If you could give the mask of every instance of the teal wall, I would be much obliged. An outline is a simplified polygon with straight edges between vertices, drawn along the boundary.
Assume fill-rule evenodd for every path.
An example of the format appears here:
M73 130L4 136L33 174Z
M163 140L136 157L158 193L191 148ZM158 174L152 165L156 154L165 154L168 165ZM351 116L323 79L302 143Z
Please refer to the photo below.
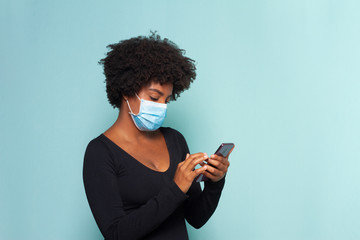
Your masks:
M192 152L204 151L212 154L221 142L233 142L237 145L230 159L231 163L226 185L219 207L209 222L200 231L189 228L191 239L306 240L360 239L360 26L360 2L356 0L304 0L182 1L89 1L1 0L0 5L0 162L0 239L9 240L89 240L102 239L90 211L82 184L82 160L87 143L106 129L115 121L117 113L107 102L102 68L96 61L103 58L108 44L139 35L148 35L150 30L158 30L159 34L172 40L187 51L187 55L197 61L198 76L191 89L170 105L166 125L180 130L185 136Z

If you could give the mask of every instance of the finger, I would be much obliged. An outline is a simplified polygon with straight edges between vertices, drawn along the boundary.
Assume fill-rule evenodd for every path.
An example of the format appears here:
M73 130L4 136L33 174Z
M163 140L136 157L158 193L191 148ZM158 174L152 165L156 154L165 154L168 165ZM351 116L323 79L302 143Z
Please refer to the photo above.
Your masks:
M219 177L217 176L222 176L226 173L225 172L217 169L216 168L209 165L208 164L207 171L208 172L213 175Z
M230 161L229 163L227 156L226 158L219 156L215 155L211 155L211 158L208 160L214 160L218 161L222 164L227 168L229 167L230 163ZM212 157L215 156L215 158Z
M204 176L211 180L214 180L218 178L218 177L213 175L210 173L206 171L203 173L202 173Z
M209 162L209 161L213 163L213 161L217 161L218 163L223 165L227 167L231 164L230 163L228 160L229 159L223 158L220 160L210 158L208 162ZM215 164L214 162L213 166Z
M207 165L205 164L207 163L203 162L209 158L206 156L202 156L204 157L200 157L195 159L191 162L188 164L187 168L192 171L197 165L202 164Z
M224 177L224 175L222 176L217 176L213 175L207 171L206 171L203 173L202 174L209 179L214 182L216 182L220 180Z
M222 162L215 160L209 159L207 162L207 163L221 171L226 171L227 169L227 165L222 163Z
M217 161L224 162L225 158L221 156L213 154L210 156L210 159L219 160Z
M186 169L193 170L197 164L201 163L202 162L207 159L208 159L208 157L206 153L196 153L198 154L193 154L189 156L189 158L185 160L184 166Z
M194 175L195 173L194 178L200 174L204 174L206 171L208 167L206 164L205 166L204 166L193 171L193 173Z
M192 161L193 159L201 157L205 155L205 153L200 152L198 153L192 154L188 154L185 160L184 161L188 163Z
M185 158L186 159L182 161L177 165L181 166L184 165L185 161L187 160L190 155L191 154L187 153Z
M191 162L193 158L197 156L201 156L202 154L203 153L190 154L188 152L184 161L182 161L183 165L185 165L185 167Z

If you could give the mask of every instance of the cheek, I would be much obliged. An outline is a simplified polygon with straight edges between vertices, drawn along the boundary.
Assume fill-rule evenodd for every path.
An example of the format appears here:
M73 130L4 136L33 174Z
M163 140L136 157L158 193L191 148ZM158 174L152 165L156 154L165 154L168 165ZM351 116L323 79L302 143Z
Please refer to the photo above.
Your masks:
M140 109L140 101L135 99L130 99L132 100L128 100L132 111L134 114L138 114Z

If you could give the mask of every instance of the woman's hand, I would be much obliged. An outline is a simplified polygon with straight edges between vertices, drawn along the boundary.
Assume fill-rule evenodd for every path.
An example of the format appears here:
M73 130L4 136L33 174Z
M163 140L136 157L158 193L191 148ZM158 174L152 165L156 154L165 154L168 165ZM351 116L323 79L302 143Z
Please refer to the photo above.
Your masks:
M187 154L186 159L180 163L178 165L176 172L175 171L174 181L183 192L186 193L189 189L193 182L196 176L200 174L205 173L206 169L208 169L209 165L205 165L200 168L193 170L197 166L196 165L201 163L205 160L209 159L207 154L205 153L198 153L194 154Z
M208 166L207 169L203 174L213 182L217 182L221 180L225 175L227 172L228 168L230 164L228 160L228 158L232 150L231 150L229 154L225 157L220 156L216 155L215 154L211 155L209 160L207 160L207 164L201 164L201 166Z

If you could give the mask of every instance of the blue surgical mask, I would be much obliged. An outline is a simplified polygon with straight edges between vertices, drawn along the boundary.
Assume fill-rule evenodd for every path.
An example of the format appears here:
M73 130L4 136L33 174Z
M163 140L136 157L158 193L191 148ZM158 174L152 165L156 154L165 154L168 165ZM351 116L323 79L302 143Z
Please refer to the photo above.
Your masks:
M126 100L127 103L130 110L129 114L130 114L133 120L135 125L139 130L144 131L154 131L158 129L162 124L163 123L166 116L167 104L157 103L152 101L148 101L143 99L140 99L138 95L136 94L137 97L140 101L140 110L138 114L134 114L129 104L128 100Z

